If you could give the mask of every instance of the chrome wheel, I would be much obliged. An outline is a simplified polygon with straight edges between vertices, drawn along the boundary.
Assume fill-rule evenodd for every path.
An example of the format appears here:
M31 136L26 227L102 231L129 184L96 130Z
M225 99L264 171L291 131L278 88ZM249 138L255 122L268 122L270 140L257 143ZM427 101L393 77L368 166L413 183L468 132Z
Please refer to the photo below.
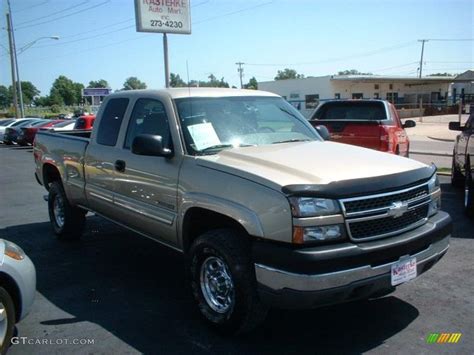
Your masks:
M56 195L53 202L53 211L55 222L59 228L63 227L65 222L64 211L64 202L61 196L57 195Z
M224 261L218 257L213 256L208 258L201 264L200 279L200 284L202 293L207 303L211 309L219 313L226 313L234 306L235 298L234 285L228 268Z
M2 346L5 340L7 334L8 326L8 317L6 308L3 303L0 302L0 346Z

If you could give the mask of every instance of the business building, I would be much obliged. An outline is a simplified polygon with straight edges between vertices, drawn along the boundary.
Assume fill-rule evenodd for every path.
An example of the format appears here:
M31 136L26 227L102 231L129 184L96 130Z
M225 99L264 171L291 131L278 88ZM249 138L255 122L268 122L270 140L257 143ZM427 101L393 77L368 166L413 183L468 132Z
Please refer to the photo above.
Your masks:
M395 104L402 117L417 116L420 112L420 103L425 108L435 105L447 107L455 101L451 88L453 83L464 84L468 83L470 79L454 77L425 77L421 78L409 77L366 75L330 75L332 76L311 77L300 79L294 79L263 82L259 82L259 89L272 92L281 95L304 115L308 117L320 102L335 99L385 99Z

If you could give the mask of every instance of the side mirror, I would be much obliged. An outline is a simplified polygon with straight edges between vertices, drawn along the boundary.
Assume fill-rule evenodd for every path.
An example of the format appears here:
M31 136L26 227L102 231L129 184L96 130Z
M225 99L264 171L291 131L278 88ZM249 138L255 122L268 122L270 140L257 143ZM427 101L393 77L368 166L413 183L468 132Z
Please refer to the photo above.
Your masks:
M321 137L325 140L329 140L331 138L331 134L330 133L326 127L327 126L322 125L318 125L316 126L315 127L316 131L318 132Z
M403 123L403 128L412 128L416 126L416 122L412 120L406 120L404 124Z
M460 122L452 121L454 122L449 122L449 130L456 131L463 131L463 126L462 128Z
M133 154L150 156L172 157L173 153L169 148L163 148L162 137L158 135L141 134L136 136L133 140L131 150Z

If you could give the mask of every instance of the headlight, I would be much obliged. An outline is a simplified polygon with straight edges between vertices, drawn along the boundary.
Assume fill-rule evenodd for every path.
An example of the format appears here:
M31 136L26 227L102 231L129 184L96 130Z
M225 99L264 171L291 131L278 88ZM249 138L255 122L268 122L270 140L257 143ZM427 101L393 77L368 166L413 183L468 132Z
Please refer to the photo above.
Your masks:
M291 207L293 217L312 217L328 215L336 214L340 212L339 206L337 201L332 200L328 199L305 197L290 197L289 199Z
M4 254L7 256L16 260L22 260L25 258L25 254L23 250L20 247L13 243L8 241L4 240L5 249L4 250Z
M429 192L431 193L435 192L440 189L440 184L439 179L437 175L438 174L434 174L434 176L429 180L428 184Z
M441 194L440 183L437 174L436 174L429 180L428 185L428 187L431 198L431 203L430 201L428 216L432 216L432 215L436 214L441 207Z
M294 227L293 232L293 240L292 240L294 244L304 244L314 242L328 242L338 240L344 238L344 229L343 225L327 225L323 226L319 226L303 227L298 226Z

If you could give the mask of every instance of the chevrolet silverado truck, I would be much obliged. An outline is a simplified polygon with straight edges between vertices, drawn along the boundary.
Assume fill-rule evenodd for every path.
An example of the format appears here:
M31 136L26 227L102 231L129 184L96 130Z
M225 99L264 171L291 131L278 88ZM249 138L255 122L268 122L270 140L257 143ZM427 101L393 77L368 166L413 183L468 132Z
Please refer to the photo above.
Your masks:
M39 132L33 145L37 179L48 191L48 209L53 230L58 237L66 239L79 238L83 229L87 210L183 253L193 296L203 317L218 329L233 334L250 330L263 320L269 307L310 308L353 300L380 297L393 291L396 286L415 278L429 269L447 252L452 225L450 216L440 210L440 187L435 168L409 159L355 146L326 141L328 130L317 130L286 101L274 94L252 90L186 88L180 89L127 91L112 94L106 98L99 111L92 132Z

